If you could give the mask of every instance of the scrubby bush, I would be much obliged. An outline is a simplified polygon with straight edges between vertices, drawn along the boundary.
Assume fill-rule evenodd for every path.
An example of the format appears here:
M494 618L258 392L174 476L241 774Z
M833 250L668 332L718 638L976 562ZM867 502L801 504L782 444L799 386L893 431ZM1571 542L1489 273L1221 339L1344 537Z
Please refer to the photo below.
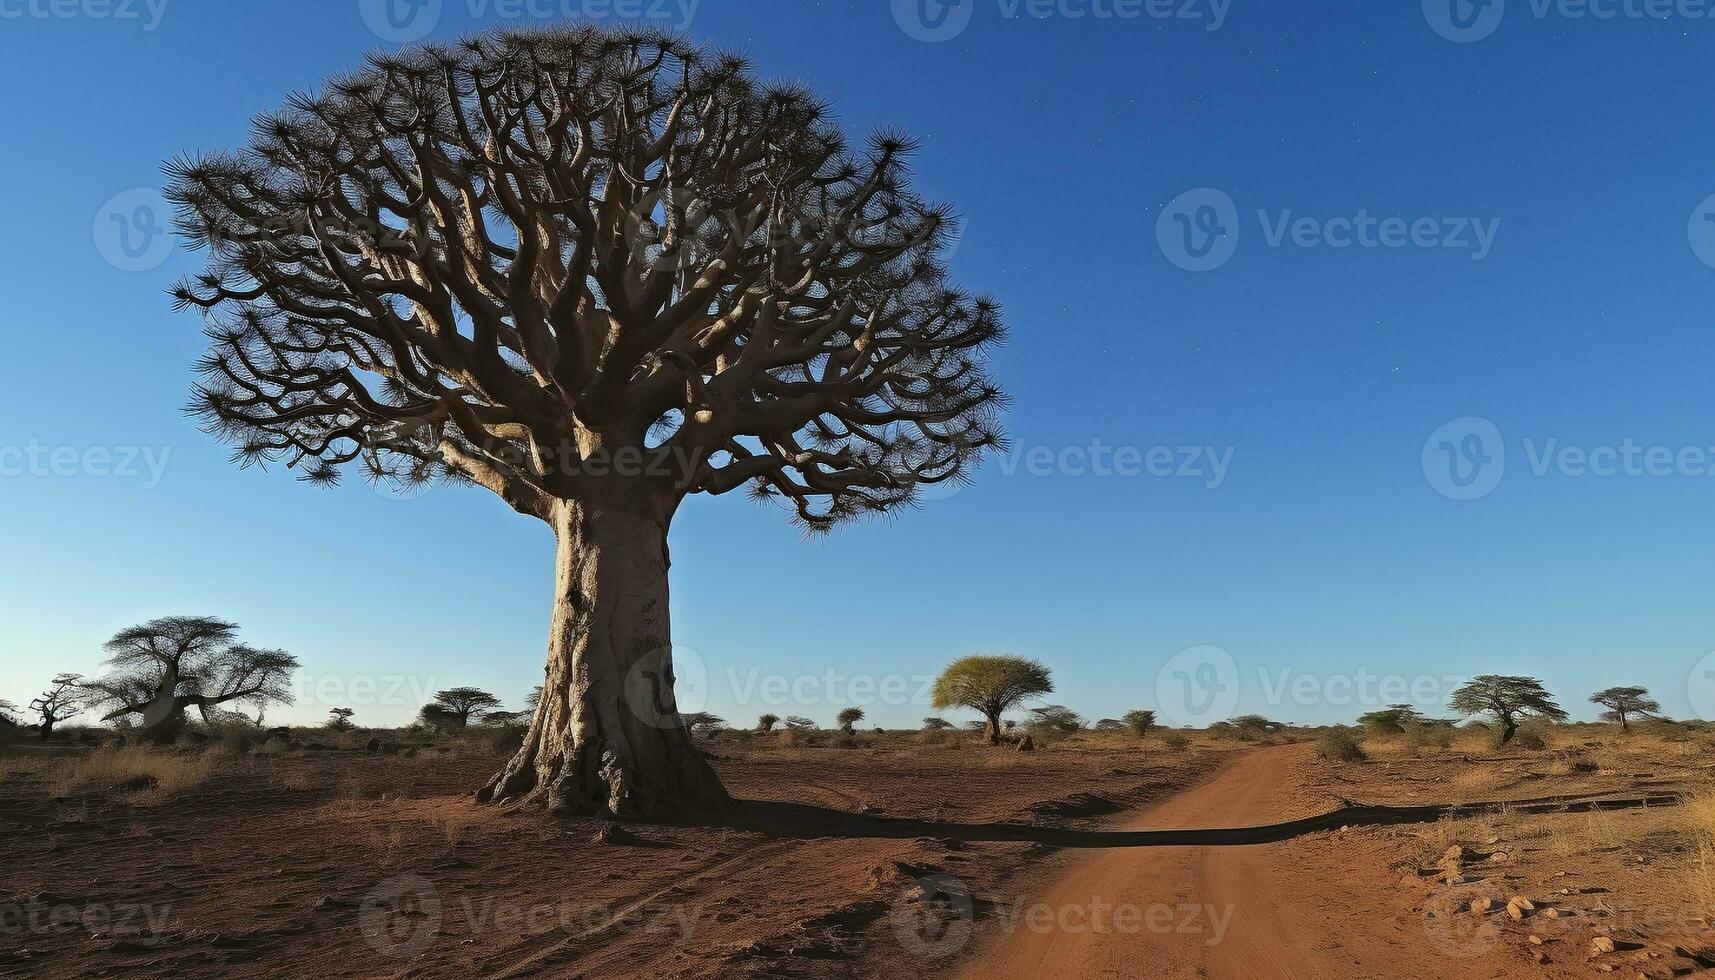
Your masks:
M1191 743L1190 739L1184 732L1170 731L1160 735L1160 742L1165 748L1175 751L1180 751L1188 748Z
M1358 762L1365 761L1367 757L1353 731L1343 727L1336 727L1322 731L1317 737L1315 743L1319 755L1326 760L1338 762Z
M942 718L938 717L927 717L923 719L923 729L926 731L947 731L953 727L949 722Z
M1520 728L1512 740L1512 744L1527 751L1540 751L1546 747L1546 731L1542 726L1534 725L1527 725Z
M1116 732L1126 730L1124 725L1120 720L1109 718L1105 718L1097 721L1092 727L1094 731L1103 732Z
M1455 730L1453 724L1437 721L1422 721L1405 726L1404 732L1407 745L1416 750L1432 748L1447 749L1452 746Z
M1404 734L1409 727L1422 723L1424 719L1411 704L1394 704L1386 708L1364 714L1357 719L1366 734L1376 736Z
M805 734L816 732L817 727L814 721L808 718L800 716L788 716L784 721L785 728L789 731Z
M1083 729L1084 721L1079 714L1062 705L1050 705L1030 710L1030 716L1025 723L1028 734L1037 735L1044 733L1061 735L1074 733Z
M771 713L764 713L759 716L757 727L757 731L763 733L768 733L773 731L775 726L780 720L779 716Z
M1156 712L1152 710L1137 709L1125 713L1122 718L1124 725L1140 737L1147 737L1149 733L1156 725Z

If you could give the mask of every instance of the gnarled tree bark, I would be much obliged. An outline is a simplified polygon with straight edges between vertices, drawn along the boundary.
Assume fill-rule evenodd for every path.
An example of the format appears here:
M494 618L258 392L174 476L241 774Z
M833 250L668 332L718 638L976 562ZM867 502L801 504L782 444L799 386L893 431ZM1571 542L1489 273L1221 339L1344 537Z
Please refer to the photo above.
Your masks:
M676 807L717 805L728 799L711 767L696 749L677 711L669 620L667 505L573 500L554 503L552 520L557 538L556 587L546 671L541 697L522 749L478 796L485 802L544 802L555 812L636 817L666 812Z

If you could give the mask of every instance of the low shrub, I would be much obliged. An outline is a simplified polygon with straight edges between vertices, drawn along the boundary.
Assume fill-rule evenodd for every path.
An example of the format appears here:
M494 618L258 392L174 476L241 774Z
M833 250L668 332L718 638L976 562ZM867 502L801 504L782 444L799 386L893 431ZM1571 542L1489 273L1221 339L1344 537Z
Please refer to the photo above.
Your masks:
M1318 753L1324 759L1337 762L1364 762L1367 757L1354 732L1346 728L1336 727L1320 732L1315 741Z

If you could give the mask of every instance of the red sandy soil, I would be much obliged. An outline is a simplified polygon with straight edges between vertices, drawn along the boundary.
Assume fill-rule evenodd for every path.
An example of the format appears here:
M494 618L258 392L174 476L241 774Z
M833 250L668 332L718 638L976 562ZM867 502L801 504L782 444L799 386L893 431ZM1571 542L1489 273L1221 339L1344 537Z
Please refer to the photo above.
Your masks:
M910 936L916 919L893 914L918 876L949 872L986 889L1023 874L1056 849L1026 840L965 842L937 835L933 822L847 836L848 829L814 827L852 813L948 823L950 829L1003 821L1031 827L1075 827L1170 794L1216 767L1221 753L1142 751L1133 743L1021 753L971 744L956 750L916 746L909 736L863 736L873 748L760 749L743 740L713 745L723 777L736 796L809 808L757 814L747 828L632 826L602 842L603 822L481 808L468 797L500 761L491 754L388 756L346 751L231 758L213 778L163 799L110 787L67 792L63 775L78 756L17 745L0 763L0 974L37 977L142 976L531 976L772 977L921 976L924 962Z
M1031 754L970 744L956 750L915 745L909 737L874 735L863 748L774 748L758 738L716 742L717 764L735 796L755 802L720 826L626 826L477 807L467 795L498 763L486 752L387 756L341 750L227 759L212 777L167 795L111 787L67 789L76 754L15 748L0 760L0 976L717 977L965 977L1362 978L1673 976L1697 972L1705 919L1646 926L1621 914L1645 902L1688 902L1690 853L1661 843L1675 833L1624 813L1483 816L1414 826L1333 827L1267 845L1117 846L1094 830L1253 827L1329 812L1344 798L1380 803L1448 802L1435 787L1471 800L1691 784L1690 762L1570 766L1553 754L1476 761L1456 754L1343 765L1322 762L1307 744L1170 752L1118 738L1080 737ZM1466 911L1464 890L1531 895L1538 909L1513 922L1499 905L1482 916ZM1444 886L1436 865L1449 842L1468 846L1458 885ZM1602 842L1608 827L1638 828L1615 848ZM1599 934L1617 940L1612 954L1585 948Z

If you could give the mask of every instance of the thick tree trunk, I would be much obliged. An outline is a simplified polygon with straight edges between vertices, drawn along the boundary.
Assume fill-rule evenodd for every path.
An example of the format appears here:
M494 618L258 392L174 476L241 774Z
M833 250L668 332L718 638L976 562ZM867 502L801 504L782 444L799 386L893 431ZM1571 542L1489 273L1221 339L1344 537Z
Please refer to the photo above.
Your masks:
M999 712L986 713L985 735L991 745L999 745L1001 741L1002 725Z
M728 800L715 773L693 745L676 707L669 623L668 592L667 518L628 506L606 506L579 500L556 504L555 525L558 540L556 592L543 692L521 751L478 795L483 802L539 803L556 812L636 818L703 812Z
M1500 717L1501 729L1500 745L1505 745L1509 743L1517 732L1517 725L1514 717L1509 714L1502 714Z

